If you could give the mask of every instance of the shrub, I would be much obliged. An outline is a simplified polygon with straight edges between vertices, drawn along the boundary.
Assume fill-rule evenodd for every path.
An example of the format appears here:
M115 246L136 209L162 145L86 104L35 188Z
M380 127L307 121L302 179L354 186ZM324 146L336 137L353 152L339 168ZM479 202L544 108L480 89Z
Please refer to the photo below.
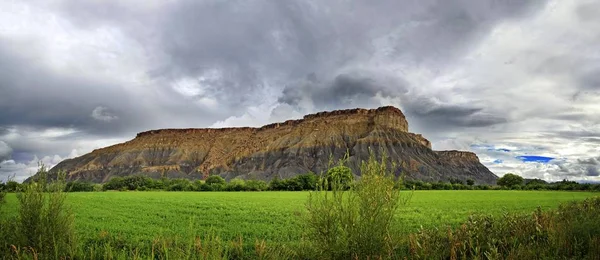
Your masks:
M562 205L555 211L543 212L539 209L530 215L512 214L505 214L501 217L483 216L473 216L458 228L445 230L423 230L416 234L410 236L408 252L411 258L418 259L599 259L600 252L600 198L594 198L579 202L573 202Z
M206 183L202 180L198 180L194 181L191 185L193 190L196 191L202 191L202 185L203 185Z
M362 178L347 191L345 186L334 183L330 185L324 185L324 188L332 188L331 193L323 189L310 193L307 205L308 214L305 222L308 238L316 248L321 259L376 259L390 253L393 249L394 243L390 235L389 229L392 223L394 214L397 208L401 203L407 201L400 198L399 190L395 188L395 178L392 171L388 171L386 164L386 155L382 156L381 162L377 161L372 152L369 160L361 165ZM342 182L345 180L333 178L333 181Z
M272 190L276 191L281 190L285 190L286 187L285 186L283 182L283 181L280 180L279 176L275 176L270 182L269 185L269 189Z
M456 178L452 178L448 181L452 184L461 184L461 185L465 183L460 179Z
M282 181L283 189L281 190L294 191L301 191L303 188L303 186L299 179L295 177L294 178L286 179Z
M199 191L212 191L215 189L212 186L212 185L206 183L202 183L199 188Z
M153 180L150 178L146 176L140 175L131 175L123 178L123 185L129 190L136 190L139 188L144 187L148 188L152 186Z
M101 184L94 184L93 186L93 190L94 192L98 192L103 191L103 185Z
M252 191L264 191L268 189L269 188L268 184L264 181L258 180L247 180L246 183L247 190Z
M329 190L338 188L349 189L350 185L354 178L354 177L350 168L343 165L339 165L329 169L326 174L326 179L329 184ZM334 187L330 185L338 185L341 187Z
M225 179L218 175L210 175L205 181L205 183L211 185L216 184L225 185L226 183Z
M421 188L423 189L421 190L431 190L432 188L432 184L430 183L424 183Z
M64 192L89 192L94 191L94 184L87 182L74 181L72 182L68 182L65 186Z
M299 175L295 177L300 185L301 186L301 190L314 190L317 188L318 180L318 176L311 172L310 173L304 174Z
M50 259L71 258L75 251L76 247L74 224L74 216L70 209L65 202L67 194L63 192L64 188L64 173L59 172L59 181L51 184L46 183L47 175L46 170L42 164L38 173L38 181L25 185L22 192L18 193L17 196L19 203L18 216L15 222L15 230L11 245L12 244L19 248L28 248L36 254L38 259Z
M226 190L231 191L245 191L246 189L246 183L243 179L235 178L233 180L232 178L228 184L227 183Z
M11 180L10 180L5 183L5 190L8 192L18 192L20 190L21 186L21 184L15 181Z
M124 180L122 177L112 177L110 180L103 185L103 190L120 190L125 187Z
M170 180L169 185L167 189L169 191L189 191L194 190L192 183L187 179L182 179L184 178L180 179L174 179Z
M468 186L473 186L475 183L476 182L472 179L468 179L467 178L466 183Z
M454 183L456 184L452 184L452 189L455 190L464 190L468 189L468 186L466 186L460 183Z
M5 202L5 198L6 194L5 190L3 188L5 187L0 187L0 206Z
M216 183L218 184L208 184L209 187L210 185L210 190L213 191L225 191L226 189L226 184Z

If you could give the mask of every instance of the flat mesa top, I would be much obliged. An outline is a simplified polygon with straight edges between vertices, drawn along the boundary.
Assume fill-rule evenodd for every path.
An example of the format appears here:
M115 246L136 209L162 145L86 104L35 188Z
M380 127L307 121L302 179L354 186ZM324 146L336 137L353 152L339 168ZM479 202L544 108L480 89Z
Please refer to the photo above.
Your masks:
M281 127L282 126L293 126L309 120L348 115L346 116L357 115L365 115L390 114L394 116L398 116L400 120L404 121L407 124L405 117L401 110L392 106L386 106L373 109L366 109L360 108L340 110L328 111L305 115L302 119L290 120L283 122L274 123L262 126L263 127L238 127L216 128L189 128L173 129L175 128L151 130L136 134L136 138L158 134L179 133L210 132L241 131L248 131L263 130Z

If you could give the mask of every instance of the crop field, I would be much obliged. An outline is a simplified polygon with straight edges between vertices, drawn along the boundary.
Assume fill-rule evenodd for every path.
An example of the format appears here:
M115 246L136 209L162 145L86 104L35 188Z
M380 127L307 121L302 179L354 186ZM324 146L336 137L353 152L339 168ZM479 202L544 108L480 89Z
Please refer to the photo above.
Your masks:
M89 193L69 193L67 199L75 214L75 223L78 236L83 243L91 243L107 234L126 244L144 246L157 237L187 237L204 231L217 234L224 240L232 240L240 236L252 244L256 238L279 243L294 243L300 240L302 233L301 221L304 213L308 192L91 192ZM455 226L464 221L472 214L485 214L500 215L506 212L529 213L540 207L544 209L556 208L562 202L580 200L599 195L596 193L578 192L532 191L402 191L403 196L413 196L408 204L400 207L396 217L398 221L395 227L397 232L410 233L418 231L420 227L427 228ZM2 210L9 215L16 215L17 200L14 194L7 196L7 203Z

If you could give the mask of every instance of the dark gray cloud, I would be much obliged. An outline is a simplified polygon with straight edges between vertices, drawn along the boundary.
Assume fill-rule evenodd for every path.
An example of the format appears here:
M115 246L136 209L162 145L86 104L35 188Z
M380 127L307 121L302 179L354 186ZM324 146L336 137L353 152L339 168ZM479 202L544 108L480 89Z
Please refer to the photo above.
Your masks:
M186 99L181 99L170 89L156 89L152 86L142 87L138 91L130 92L128 86L121 83L86 77L82 77L75 73L66 75L54 72L49 68L43 66L27 55L19 55L24 47L30 49L29 56L41 52L33 46L14 48L19 45L12 40L0 38L0 98L0 125L4 134L10 126L22 126L30 128L41 129L56 127L73 129L91 135L112 137L127 134L131 135L149 128L165 127L169 125L162 118L166 114L176 114L187 118L174 121L172 124L179 125L191 118L199 125L208 124L219 117L218 113L197 117L198 113L206 112Z
M338 69L359 64L379 50L372 42L377 39L384 39L388 45L390 58L440 67L445 65L475 44L498 22L527 15L543 7L544 1L500 1L490 0L477 2L428 0L424 1L352 1L330 1L317 3L309 1L254 1L250 3L242 1L176 1L146 9L111 1L99 2L64 1L58 8L66 17L91 28L116 24L144 44L156 62L149 72L153 76L169 80L180 77L197 77L209 70L218 70L224 74L222 78L204 89L206 94L218 99L219 103L225 104L236 112L255 101L253 92L264 87L265 81L274 80L285 85L314 73L324 81L331 81L342 74ZM319 87L336 87L336 84L324 84Z
M307 78L290 84L284 88L278 102L282 104L286 104L301 110L305 109L307 102L312 107L320 109L333 109L358 107L370 107L377 104L370 99L378 95L385 97L397 97L402 96L408 84L398 79L378 78L373 75L367 75L364 73L353 72L336 75L332 80L322 81L313 74L309 74Z
M587 171L586 176L589 176L596 177L600 176L600 172L599 167L593 167L591 166L587 168Z
M0 90L0 124L5 128L11 126L25 126L41 128L52 127L61 127L68 128L73 127L92 132L103 133L99 130L104 122L98 122L89 116L98 105L103 104L117 110L125 120L131 120L133 124L138 123L133 114L139 112L123 105L132 103L131 97L122 94L120 90L109 83L80 78L76 75L56 75L36 63L33 57L19 56L23 47L15 48L17 44L24 44L0 38ZM111 124L110 128L118 134L126 127L122 124ZM36 52L35 46L28 46L32 54Z
M577 161L578 163L583 165L596 166L600 166L600 157L596 158L578 159Z
M466 104L444 104L429 98L422 98L408 103L410 104L407 110L410 113L415 117L420 119L420 123L427 127L434 127L438 126L449 127L457 126L472 127L484 127L507 122L507 119L499 115L492 114L484 111L483 107L478 107Z

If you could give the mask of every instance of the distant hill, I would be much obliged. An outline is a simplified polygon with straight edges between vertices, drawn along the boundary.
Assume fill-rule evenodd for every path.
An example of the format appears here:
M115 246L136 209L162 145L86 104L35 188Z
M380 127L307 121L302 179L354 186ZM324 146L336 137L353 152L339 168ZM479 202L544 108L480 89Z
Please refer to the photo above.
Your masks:
M133 140L97 150L79 157L63 161L50 170L51 175L59 169L66 171L69 180L83 180L95 182L104 182L115 176L141 174L156 178L162 177L200 179L216 173L227 179L237 177L244 178L271 179L275 177L286 178L311 171L319 173L327 169L330 157L336 160L349 153L348 165L359 175L360 162L368 158L370 149L376 152L383 150L387 152L390 161L396 164L396 172L405 174L408 178L432 181L455 179L473 179L479 184L493 184L498 177L481 164L475 153L456 151L432 151L430 142L421 135L408 132L408 123L400 110L394 107L383 107L376 109L354 109L323 112L307 115L302 119L267 125L259 128L185 129L169 129L155 130L139 133Z

